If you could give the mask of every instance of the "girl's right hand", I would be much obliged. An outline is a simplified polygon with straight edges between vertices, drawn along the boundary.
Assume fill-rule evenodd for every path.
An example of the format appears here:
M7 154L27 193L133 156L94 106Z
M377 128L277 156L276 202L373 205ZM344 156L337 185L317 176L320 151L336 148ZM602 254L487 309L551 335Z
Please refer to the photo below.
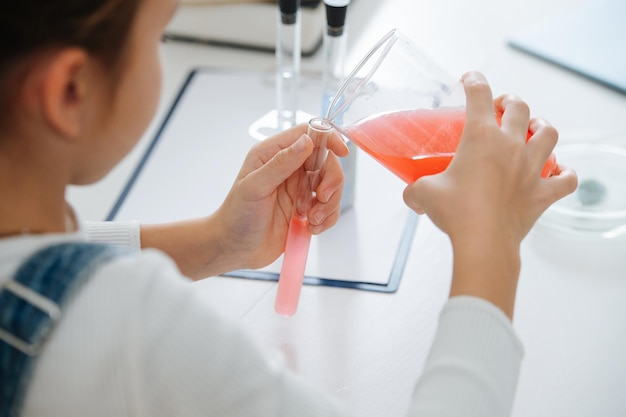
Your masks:
M541 170L557 142L558 132L544 119L530 118L528 106L516 96L505 95L493 100L490 87L482 74L473 72L465 74L462 79L467 97L466 124L456 154L447 170L440 174L422 178L406 188L404 198L407 205L419 213L426 213L436 225L449 235L453 241L468 236L475 241L476 237L486 234L508 234L518 244L529 231L540 215L555 201L574 191L577 185L577 177L573 170L559 165L556 175L545 179L540 176ZM503 113L500 128L494 116L494 109ZM533 134L526 144L527 131Z
M512 318L520 265L520 244L540 215L553 203L576 189L577 179L575 171L559 165L554 176L541 178L541 171L557 142L558 132L544 119L530 118L528 105L513 95L505 95L493 100L491 90L481 73L469 73L462 77L467 99L466 124L455 156L446 171L436 175L423 177L405 189L404 198L407 205L420 214L426 213L434 223L450 237L454 254L453 277L450 296L467 295L479 297L491 302ZM494 112L502 113L501 127L496 121ZM527 131L533 134L526 143Z

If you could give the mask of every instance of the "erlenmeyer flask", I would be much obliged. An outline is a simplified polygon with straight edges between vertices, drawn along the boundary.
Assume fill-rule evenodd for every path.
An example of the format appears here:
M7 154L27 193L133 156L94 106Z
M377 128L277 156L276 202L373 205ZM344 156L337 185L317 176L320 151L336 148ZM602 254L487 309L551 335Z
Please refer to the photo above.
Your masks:
M422 176L434 174L444 171L453 157L463 130L465 119L465 97L461 81L450 76L436 64L416 45L396 30L392 30L379 41L359 63L342 84L329 108L326 118L341 134L394 173L407 183L411 183ZM556 164L553 154L541 175L548 176L553 173ZM500 115L493 114L498 120Z

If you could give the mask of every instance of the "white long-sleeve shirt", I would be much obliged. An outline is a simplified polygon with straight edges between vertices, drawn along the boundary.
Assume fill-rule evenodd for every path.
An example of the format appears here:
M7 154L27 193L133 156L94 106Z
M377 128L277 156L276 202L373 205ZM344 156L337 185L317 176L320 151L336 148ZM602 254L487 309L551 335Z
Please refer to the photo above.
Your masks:
M339 404L288 370L284 364L267 356L237 324L218 315L196 293L169 258L155 250L137 250L136 255L120 257L102 266L63 311L63 317L38 360L26 398L23 416L178 416L235 416L239 417L278 416L347 416ZM443 309L431 351L415 389L409 416L508 416L511 411L523 350L506 316L494 306L479 298L457 297L447 302ZM0 239L0 282L11 277L22 262L39 248L58 242L89 240L112 241L139 249L139 225L135 223L86 224L78 233L53 235L29 235Z

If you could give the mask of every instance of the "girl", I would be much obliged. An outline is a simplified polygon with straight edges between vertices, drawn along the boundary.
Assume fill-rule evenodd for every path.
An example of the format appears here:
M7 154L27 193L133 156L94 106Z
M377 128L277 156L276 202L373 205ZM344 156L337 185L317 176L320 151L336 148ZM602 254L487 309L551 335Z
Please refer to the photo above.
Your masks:
M235 324L224 320L195 296L185 277L200 278L239 268L255 268L269 264L282 253L299 169L313 149L302 125L256 145L248 155L232 189L221 207L209 217L165 225L97 224L87 230L64 200L68 184L89 184L103 177L125 156L141 136L156 109L160 79L158 48L161 33L176 7L176 0L19 0L0 12L0 324L0 415L41 416L130 415L310 416L346 415L337 404L264 355ZM467 95L467 124L458 152L448 170L438 176L426 177L407 187L403 198L418 213L426 213L451 239L454 251L454 272L450 301L445 305L432 351L412 400L410 415L507 415L511 409L522 350L510 326L519 271L519 244L540 214L553 202L576 189L576 174L562 166L558 175L545 180L538 174L557 141L557 131L542 119L530 119L528 107L514 95L494 98L481 74L469 73L463 79ZM36 251L62 243L78 245L91 238L144 248L109 259L89 271L87 281L61 306L62 315L48 339L29 350L14 342L8 325L21 319L20 311L7 307L23 264ZM311 233L320 233L338 221L342 176L337 156L345 156L348 150L338 137L333 139L315 204L309 212ZM504 112L501 129L494 120L494 105ZM72 269L80 271L85 261L69 257ZM533 131L533 138L525 145L526 130ZM47 314L56 318L55 309L46 309ZM26 364L19 373L13 365Z

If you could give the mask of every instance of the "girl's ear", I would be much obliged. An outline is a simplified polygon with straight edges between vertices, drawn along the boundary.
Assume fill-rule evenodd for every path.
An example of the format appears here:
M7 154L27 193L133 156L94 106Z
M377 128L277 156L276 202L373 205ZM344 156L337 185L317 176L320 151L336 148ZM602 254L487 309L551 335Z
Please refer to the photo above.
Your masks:
M78 138L84 126L85 118L88 113L88 93L93 90L89 83L94 81L89 75L89 67L94 64L90 62L88 54L80 48L66 48L51 55L40 75L38 86L33 93L39 103L39 109L46 123L62 137L72 140Z

